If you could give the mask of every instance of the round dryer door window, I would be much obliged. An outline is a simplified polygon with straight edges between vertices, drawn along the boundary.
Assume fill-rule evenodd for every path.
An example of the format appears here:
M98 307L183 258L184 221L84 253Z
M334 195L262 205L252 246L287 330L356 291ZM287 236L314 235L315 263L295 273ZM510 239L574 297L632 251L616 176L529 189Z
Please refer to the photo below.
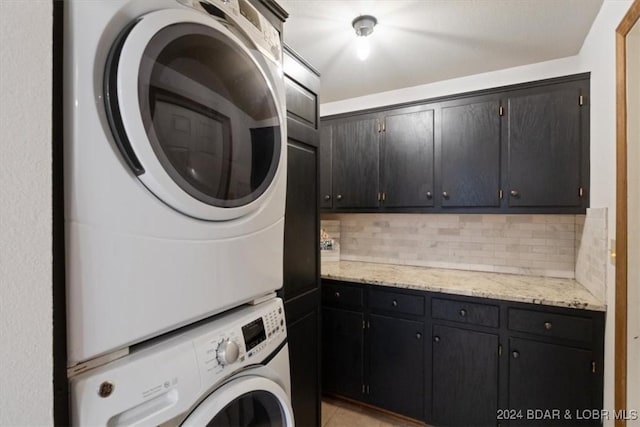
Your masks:
M184 214L201 219L222 220L237 218L258 208L277 178L284 153L283 145L282 116L269 70L242 41L214 19L196 11L157 11L143 17L123 34L111 53L105 81L108 114L116 141L127 162L146 187L165 203Z

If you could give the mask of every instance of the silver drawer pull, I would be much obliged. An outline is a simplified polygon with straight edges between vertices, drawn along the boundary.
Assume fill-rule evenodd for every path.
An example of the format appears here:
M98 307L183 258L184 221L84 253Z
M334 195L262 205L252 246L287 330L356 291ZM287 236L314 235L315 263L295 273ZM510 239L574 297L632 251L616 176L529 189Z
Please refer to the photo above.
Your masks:
M516 359L520 357L520 353L517 351L513 351L512 354L513 358Z
M544 322L544 327L546 331L547 329L547 331L551 330L553 326L552 323L547 321L548 322Z
M338 293L337 290L334 294L336 298L340 298L341 295L339 291Z
M422 335L420 332L417 332L416 335L416 337L418 340L421 339Z
M460 316L462 317L466 317L467 313L467 312L465 309L461 309L459 312Z
M395 307L397 307L398 304L396 300L393 300L392 302L392 306Z

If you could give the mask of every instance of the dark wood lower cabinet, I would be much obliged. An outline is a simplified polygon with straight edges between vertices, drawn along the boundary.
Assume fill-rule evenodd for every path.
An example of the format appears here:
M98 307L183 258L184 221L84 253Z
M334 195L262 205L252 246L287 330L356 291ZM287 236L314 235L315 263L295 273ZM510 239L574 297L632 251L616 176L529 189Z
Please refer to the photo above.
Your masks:
M594 411L602 410L603 394L604 313L600 312L401 289L382 286L323 280L322 361L323 392L346 397L436 426L513 426L600 425L599 420L593 420Z
M498 406L499 335L434 324L432 336L432 423L436 425L449 426L495 426Z
M522 414L522 418L513 420L512 425L598 425L599 423L583 415L583 411L590 411L601 407L601 402L594 402L594 378L596 377L593 351L569 346L535 341L527 339L513 338L509 340L509 408ZM545 415L553 419L555 410L557 419L545 420Z
M372 314L369 318L367 330L369 334L369 371L367 389L369 402L384 409L416 419L424 419L424 322L408 320Z
M323 336L322 353L323 391L337 394L354 399L361 400L363 395L364 373L364 340L363 331L364 317L363 313L346 310L330 308L324 308L322 316L322 332Z

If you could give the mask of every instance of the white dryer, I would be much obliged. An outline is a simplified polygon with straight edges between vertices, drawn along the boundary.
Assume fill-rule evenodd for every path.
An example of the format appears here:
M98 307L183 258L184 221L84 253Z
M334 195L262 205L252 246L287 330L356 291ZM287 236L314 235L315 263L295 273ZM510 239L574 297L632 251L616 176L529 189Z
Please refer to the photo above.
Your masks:
M65 102L65 207L68 349L68 366L99 357L266 295L282 286L283 228L286 186L286 129L284 125L284 95L279 32L246 0L111 0L99 1L71 0L65 3Z
M282 300L274 299L254 307L242 308L160 342L133 350L130 355L72 378L70 383L72 425L77 426L238 426L254 426L293 427L294 423L290 397L290 381L288 352Z

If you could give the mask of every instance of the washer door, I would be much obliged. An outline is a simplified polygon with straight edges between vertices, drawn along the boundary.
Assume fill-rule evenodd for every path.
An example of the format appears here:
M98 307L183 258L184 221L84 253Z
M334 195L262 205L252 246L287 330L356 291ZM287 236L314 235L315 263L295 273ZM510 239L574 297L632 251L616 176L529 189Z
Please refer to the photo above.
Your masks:
M228 383L215 391L196 407L181 425L185 427L226 427L230 426L239 427L294 427L293 412L285 392L277 383L262 377L251 376L239 378Z
M271 83L265 71L247 47L222 24L212 17L190 10L163 10L144 15L122 34L110 54L105 79L107 115L117 143L127 162L145 186L167 205L189 216L209 220L227 220L240 217L258 208L269 195L269 190L277 175L283 154L282 114Z

